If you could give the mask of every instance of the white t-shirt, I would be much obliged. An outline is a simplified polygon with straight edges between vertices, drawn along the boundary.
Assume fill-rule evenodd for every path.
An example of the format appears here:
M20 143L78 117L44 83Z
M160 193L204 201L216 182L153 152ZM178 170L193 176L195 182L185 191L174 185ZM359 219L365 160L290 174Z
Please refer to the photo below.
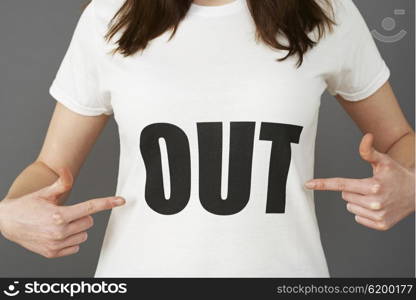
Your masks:
M302 67L296 68L297 56L280 62L275 59L285 56L287 52L275 50L255 40L255 28L245 0L239 0L220 6L193 5L171 41L169 31L152 41L145 50L130 57L109 54L115 45L106 43L103 38L109 21L123 2L119 0L93 0L81 16L70 45L50 90L52 96L70 109L83 115L113 114L119 130L120 144L119 174L116 195L125 197L126 205L112 210L101 251L95 277L329 277L315 212L313 191L305 189L303 184L314 176L314 148L321 95L326 89L333 95L338 94L353 102L370 96L388 80L390 73L375 44L364 20L352 0L334 0L335 16L338 26L306 54Z

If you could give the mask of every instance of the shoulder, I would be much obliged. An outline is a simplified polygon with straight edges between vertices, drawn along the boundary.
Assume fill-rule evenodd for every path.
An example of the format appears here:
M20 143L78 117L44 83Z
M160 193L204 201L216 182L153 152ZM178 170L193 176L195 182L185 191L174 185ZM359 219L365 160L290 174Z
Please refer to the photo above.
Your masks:
M355 4L352 0L331 0L334 14L334 19L337 24L342 27L344 26L347 27L357 25L357 23L363 23L364 21L361 14L359 10Z
M125 0L92 0L90 4L91 7L94 11L97 18L102 19L110 20L119 9L125 2Z
M368 28L367 24L358 8L355 4L353 0L316 0L319 1L323 1L330 4L330 10L329 15L335 23L333 27L333 31L328 34L329 40L335 40L336 42L347 43L355 41L360 37L367 35Z
M107 45L105 37L109 29L110 23L112 19L119 9L126 0L92 0L84 9L79 19L73 35L73 41L79 44L86 48L90 49L94 49L90 51L95 51L99 48L106 49Z
M90 15L91 19L92 17L98 29L104 30L108 29L108 25L111 20L124 3L126 0L92 0L89 4L86 9L86 13Z

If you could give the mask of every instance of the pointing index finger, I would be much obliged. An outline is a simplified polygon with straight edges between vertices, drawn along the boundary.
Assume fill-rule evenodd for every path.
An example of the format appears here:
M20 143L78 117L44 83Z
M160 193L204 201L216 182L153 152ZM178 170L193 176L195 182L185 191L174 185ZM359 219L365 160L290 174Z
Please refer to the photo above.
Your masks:
M109 210L117 206L122 206L125 202L124 198L117 197L106 197L104 198L100 198L88 200L84 202L77 204L63 207L63 211L64 219L68 221L72 221L89 215L97 213L102 211Z
M305 186L308 188L316 190L344 191L349 192L361 194L371 194L377 192L379 186L372 181L371 178L358 179L346 178L341 178L335 177L337 178L320 178L314 179L306 183Z

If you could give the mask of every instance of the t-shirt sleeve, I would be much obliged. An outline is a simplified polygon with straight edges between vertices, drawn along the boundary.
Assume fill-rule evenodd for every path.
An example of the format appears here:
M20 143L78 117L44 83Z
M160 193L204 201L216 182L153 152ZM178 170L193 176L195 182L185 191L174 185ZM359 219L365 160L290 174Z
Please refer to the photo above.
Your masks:
M333 0L334 6L335 20L337 24L334 28L334 43L333 48L337 56L335 62L334 66L327 75L326 80L328 92L332 95L340 95L345 99L351 101L357 101L369 97L379 89L388 79L390 75L390 71L379 51L367 25L359 10L351 0Z
M104 38L99 35L96 26L95 14L94 9L95 1L92 1L85 9L79 19L68 48L49 90L50 95L56 100L68 108L77 113L88 116L96 116L102 114L112 115L113 111L111 105L109 92L103 87L100 78L102 75L100 71L100 62L105 52L103 46Z

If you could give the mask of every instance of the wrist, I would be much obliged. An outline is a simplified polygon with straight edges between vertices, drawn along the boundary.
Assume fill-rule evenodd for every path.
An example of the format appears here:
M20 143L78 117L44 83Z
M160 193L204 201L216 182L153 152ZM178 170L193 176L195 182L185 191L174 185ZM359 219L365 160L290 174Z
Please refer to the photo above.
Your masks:
M2 204L3 200L0 200L0 236L2 233Z
M412 179L410 180L412 181L411 188L411 204L412 202L411 209L411 213L414 213L415 211L416 204L415 191L415 167L414 163L411 167L407 168L411 175L410 175Z
M3 210L4 202L5 198L1 200L0 201L0 236L2 233L2 226L3 214Z

